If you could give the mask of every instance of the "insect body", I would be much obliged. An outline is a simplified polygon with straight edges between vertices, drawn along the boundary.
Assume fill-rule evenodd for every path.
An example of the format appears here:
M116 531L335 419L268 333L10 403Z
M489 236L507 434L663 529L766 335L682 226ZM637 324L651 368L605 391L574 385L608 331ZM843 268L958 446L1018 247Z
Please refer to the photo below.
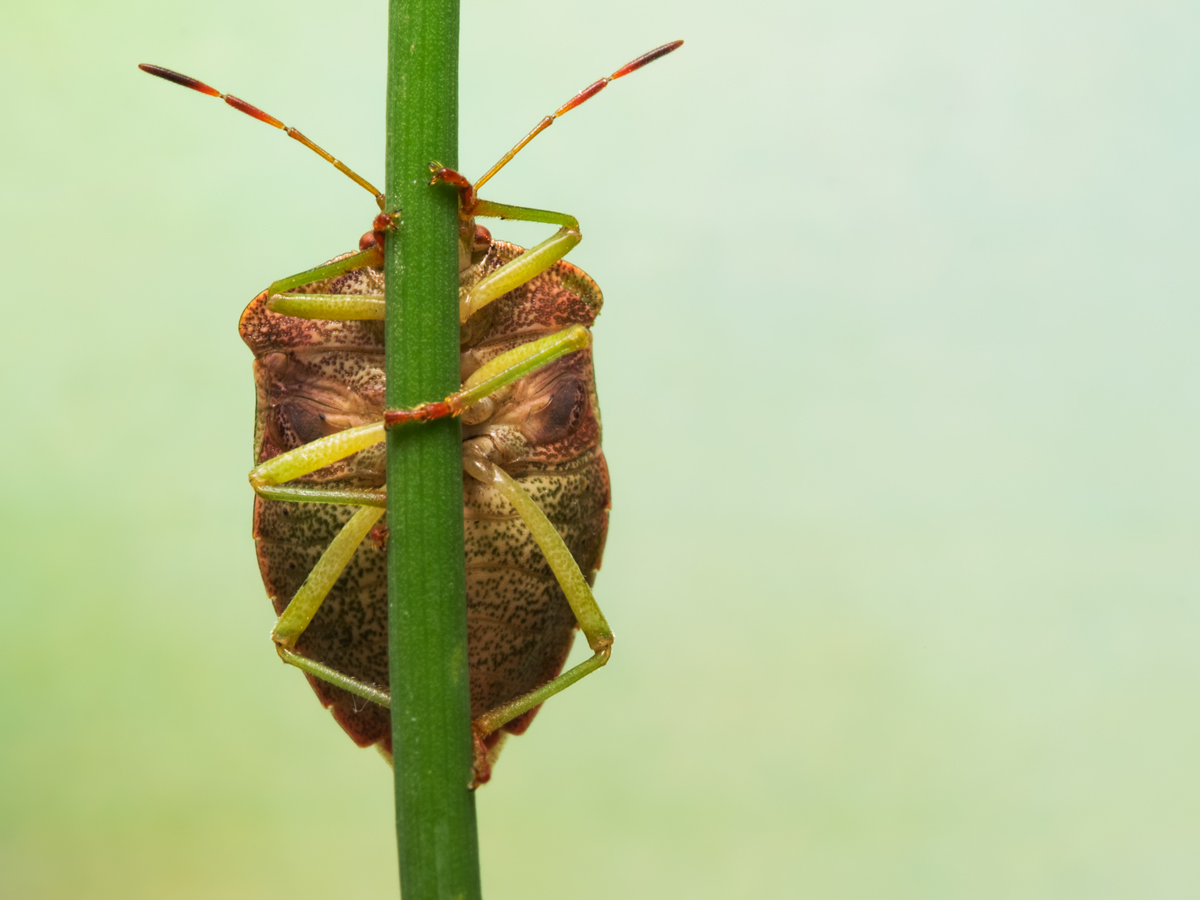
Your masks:
M472 723L476 741L475 782L485 782L505 734L522 734L544 700L608 662L613 636L590 591L606 537L610 497L590 350L590 328L601 308L601 291L586 274L561 259L581 238L573 216L480 200L476 190L557 117L590 98L610 82L679 47L676 41L647 53L581 92L540 124L477 183L433 163L431 184L447 183L458 190L462 391L411 410L384 410L382 245L393 229L392 219L381 213L355 252L274 284L252 300L241 318L240 333L253 352L256 389L254 534L263 581L280 617L272 635L282 658L305 671L317 695L357 744L391 750L388 684L384 429L451 415L462 415L469 669ZM475 216L512 218L559 225L558 233L530 250L492 239ZM286 127L259 109L172 71L143 65L150 73L218 97L270 125ZM585 631L593 657L561 675L577 626ZM285 130L373 193L383 198L371 185L292 128Z

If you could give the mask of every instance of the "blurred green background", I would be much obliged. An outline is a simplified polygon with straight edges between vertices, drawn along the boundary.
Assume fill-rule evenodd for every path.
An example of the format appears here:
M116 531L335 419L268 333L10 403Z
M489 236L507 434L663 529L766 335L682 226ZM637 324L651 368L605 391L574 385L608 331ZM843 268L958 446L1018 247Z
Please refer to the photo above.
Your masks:
M595 335L615 511L598 595L619 637L614 665L547 706L528 735L512 741L478 803L487 898L618 897L1026 898L1195 897L1200 891L1200 655L1198 274L1200 11L1194 3L777 2L466 3L462 15L461 168L475 176L572 92L648 48L681 36L688 45L563 120L490 185L493 199L575 212L587 238L571 257L603 285L608 303ZM355 749L268 644L271 621L250 542L251 357L235 333L239 310L266 284L352 247L375 211L369 198L292 142L213 101L139 74L138 61L176 67L258 104L381 181L386 4L212 0L202 3L5 3L0 10L0 246L4 257L0 514L0 895L6 898L395 897L390 772L375 753ZM547 229L497 224L495 234L528 244Z

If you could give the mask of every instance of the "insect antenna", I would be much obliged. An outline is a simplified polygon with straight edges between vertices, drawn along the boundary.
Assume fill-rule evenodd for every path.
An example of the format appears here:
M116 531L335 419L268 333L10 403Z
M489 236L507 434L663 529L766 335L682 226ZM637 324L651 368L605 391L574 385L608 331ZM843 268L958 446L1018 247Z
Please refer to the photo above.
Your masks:
M384 195L365 179L304 135L298 130L285 124L264 111L241 99L229 94L225 94L198 80L166 68L149 64L139 64L138 68L147 73L210 96L221 98L230 106L260 121L282 130L290 137L307 147L332 165L356 183L374 195L381 211L384 207Z
M629 74L646 65L672 52L683 44L683 40L676 40L645 53L616 70L609 76L598 80L582 90L552 114L542 119L535 128L511 149L476 182L473 187L476 191L499 171L539 134L551 125L559 117L590 99L606 87L610 82Z

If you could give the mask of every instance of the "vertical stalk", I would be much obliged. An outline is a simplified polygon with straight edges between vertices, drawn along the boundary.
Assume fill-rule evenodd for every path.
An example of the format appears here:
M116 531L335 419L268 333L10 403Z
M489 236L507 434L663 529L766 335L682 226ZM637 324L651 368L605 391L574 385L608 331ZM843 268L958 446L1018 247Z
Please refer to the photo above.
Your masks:
M467 663L460 423L456 418L397 429L389 434L387 448L389 645L397 836L402 894L405 900L479 899L480 889L474 797L468 789L472 757ZM441 398L460 387L458 306L457 199L454 190L429 187L429 162L457 166L458 0L389 0L386 177L387 211L400 212L397 231L386 240L386 403L393 408Z

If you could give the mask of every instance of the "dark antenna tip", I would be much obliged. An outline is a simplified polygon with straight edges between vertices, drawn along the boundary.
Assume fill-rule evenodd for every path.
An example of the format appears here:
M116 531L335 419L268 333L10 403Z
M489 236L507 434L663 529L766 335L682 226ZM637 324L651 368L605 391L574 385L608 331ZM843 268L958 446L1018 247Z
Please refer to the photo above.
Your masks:
M544 117L538 125L506 154L473 185L475 192L499 171L522 149L540 133L548 127L559 117L582 104L597 94L611 82L631 73L677 49L683 44L683 40L675 40L645 53L616 70L609 76L598 80L582 90L560 107L552 114Z
M356 183L373 194L382 209L383 205L381 192L343 163L306 137L296 129L288 127L281 121L255 106L232 95L224 94L201 81L167 68L150 64L139 64L138 68L147 73L187 88L224 100L226 104L264 123L284 131L288 136L312 150Z
M191 77L160 66L149 64L139 64L138 68L147 73L171 82L200 92L210 96L221 97L221 93L214 88L198 80Z

